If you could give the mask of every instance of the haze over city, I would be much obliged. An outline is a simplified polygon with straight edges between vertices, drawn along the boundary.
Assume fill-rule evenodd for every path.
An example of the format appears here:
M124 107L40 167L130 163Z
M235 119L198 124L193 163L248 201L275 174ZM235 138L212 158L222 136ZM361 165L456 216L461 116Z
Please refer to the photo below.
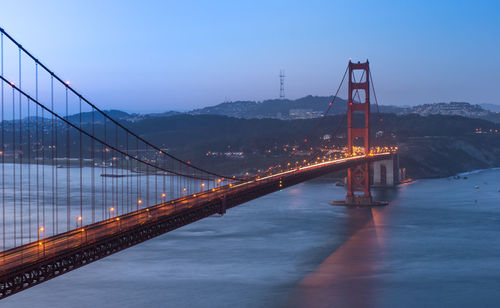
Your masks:
M485 103L500 104L494 93L500 81L500 64L495 60L500 52L500 22L497 16L500 6L498 1L359 1L354 8L351 1L149 1L145 3L133 1L80 1L3 1L0 13L0 22L28 48L36 50L36 55L96 103L106 104L106 108L137 112L183 111L216 104L226 101L271 99L279 96L279 70L285 69L286 98L294 99L308 95L332 96L348 58L362 61L370 59L381 102L386 105L411 105L455 101L465 101L475 104Z

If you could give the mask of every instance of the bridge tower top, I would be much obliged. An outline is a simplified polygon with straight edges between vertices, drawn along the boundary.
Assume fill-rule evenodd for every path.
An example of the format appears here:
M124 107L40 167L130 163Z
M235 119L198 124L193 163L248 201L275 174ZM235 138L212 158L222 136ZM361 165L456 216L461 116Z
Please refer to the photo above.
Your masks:
M348 150L349 154L354 154L354 141L359 138L363 138L363 143L365 154L369 154L370 144L370 136L369 132L370 124L370 103L369 80L370 74L368 61L364 63L352 63L350 60L349 65L348 101L348 107L347 111L348 123ZM355 113L363 113L364 119L364 125L360 127L355 127L353 118ZM360 80L356 80L356 75L359 75Z

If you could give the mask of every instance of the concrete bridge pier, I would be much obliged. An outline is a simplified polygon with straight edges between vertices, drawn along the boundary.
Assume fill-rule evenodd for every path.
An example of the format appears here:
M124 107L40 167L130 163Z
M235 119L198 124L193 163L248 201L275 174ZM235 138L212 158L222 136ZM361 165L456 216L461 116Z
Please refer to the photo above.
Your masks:
M372 181L372 187L393 187L400 183L399 170L399 157L396 153L393 154L391 159L373 162L371 167L373 176Z
M222 216L226 213L227 207L226 196L222 196L224 197L221 200L221 207L219 211L219 215Z
M368 175L369 181L368 190L373 187L386 187L391 188L400 183L399 157L397 153L392 153L388 159L376 161L367 164L366 168L369 168ZM371 194L349 193L349 189L345 200L331 202L332 205L358 206L373 206L386 205L389 203L385 201L373 201ZM349 186L349 175L345 179L345 184Z

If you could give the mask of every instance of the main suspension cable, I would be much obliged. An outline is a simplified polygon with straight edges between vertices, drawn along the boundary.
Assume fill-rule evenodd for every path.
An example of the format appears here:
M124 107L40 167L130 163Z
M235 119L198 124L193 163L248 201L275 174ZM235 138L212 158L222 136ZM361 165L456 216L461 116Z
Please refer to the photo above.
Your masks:
M337 99L338 95L345 80L348 70L349 67L347 66L342 78L334 95L327 108L322 114L320 118L311 132L308 136L308 138L304 139L303 142L305 144L310 141L315 134L323 120L324 120L332 108L336 99ZM286 158L282 160L279 164L274 165L266 169L263 173L268 172L273 169L277 166L280 166L286 162L296 151L292 150Z
M83 129L82 133L100 143L110 149L126 156L138 162L151 167L183 177L189 178L193 178L203 180L209 180L213 178L201 177L197 177L189 174L185 174L171 170L165 170L146 161L134 156L124 152L116 147L111 145L84 130ZM25 92L21 90L15 85L2 76L0 76L0 79L7 83L12 87L13 91L13 100L14 98L14 91L18 91L22 93L22 95L28 98L42 108L42 110L45 110L51 114L56 118L71 127L79 131L78 126L69 121L64 117L61 116L48 108L44 105L39 102ZM231 180L230 178L226 180Z
M160 153L169 157L188 167L216 177L223 178L229 180L237 180L242 181L246 179L223 175L203 169L183 160L176 157L170 154L136 134L120 123L111 117L103 111L89 101L82 95L65 82L62 79L36 58L20 44L2 28L0 28L0 33L4 34L8 38L21 50L45 70L58 81L66 86L67 89L73 93L106 118L119 127L148 146L154 149Z

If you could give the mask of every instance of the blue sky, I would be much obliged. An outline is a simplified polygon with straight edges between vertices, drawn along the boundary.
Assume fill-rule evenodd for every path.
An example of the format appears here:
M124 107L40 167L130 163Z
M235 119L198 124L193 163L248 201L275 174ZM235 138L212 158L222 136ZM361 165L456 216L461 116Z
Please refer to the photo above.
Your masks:
M284 69L287 76L285 84L286 96L293 99L308 95L330 95L335 91L348 60L370 60L379 102L383 104L408 105L446 101L468 101L472 103L500 103L496 91L500 82L500 18L500 1L214 1L87 1L59 0L33 1L18 0L0 2L0 25L47 65L100 107L142 112L184 110L216 104L225 100L260 100L277 97L279 93L279 70Z

